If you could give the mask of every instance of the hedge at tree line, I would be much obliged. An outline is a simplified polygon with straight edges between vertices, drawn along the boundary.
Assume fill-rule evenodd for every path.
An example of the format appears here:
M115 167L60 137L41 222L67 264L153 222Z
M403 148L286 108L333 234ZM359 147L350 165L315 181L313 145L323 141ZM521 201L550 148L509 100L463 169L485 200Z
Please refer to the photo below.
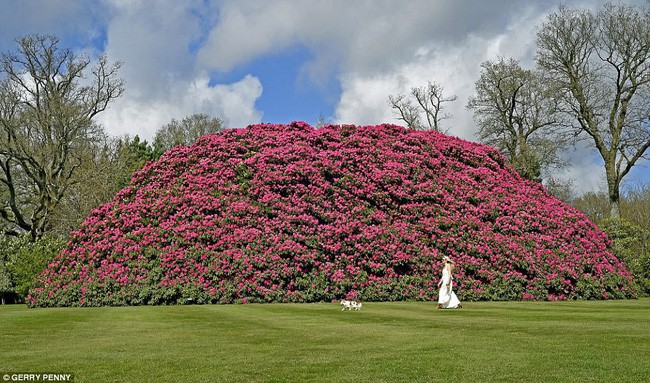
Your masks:
M189 147L177 146L135 173L130 184L110 202L93 211L66 246L39 277L27 300L30 306L84 306L201 303L286 302L332 301L346 297L365 301L436 300L443 254L457 261L455 284L462 300L550 300L630 298L636 296L632 275L612 251L612 243L582 212L550 196L540 184L522 179L496 149L430 131L415 131L392 125L367 126L333 125L316 129L300 121L287 125L256 125L205 136Z

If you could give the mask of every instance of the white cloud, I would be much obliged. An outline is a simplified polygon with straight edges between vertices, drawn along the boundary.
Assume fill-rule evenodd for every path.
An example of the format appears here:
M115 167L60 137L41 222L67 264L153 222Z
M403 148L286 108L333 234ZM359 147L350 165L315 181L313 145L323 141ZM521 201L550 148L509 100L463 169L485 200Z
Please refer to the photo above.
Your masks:
M325 81L338 71L342 90L335 120L350 123L374 123L390 121L392 115L386 101L389 94L407 91L410 87L423 85L430 79L444 85L448 94L457 94L460 100L448 106L455 119L448 122L453 134L472 139L473 124L464 107L483 55L481 45L490 43L470 33L492 35L502 30L508 20L501 6L475 4L471 7L461 4L420 0L406 3L390 1L365 2L331 1L301 2L282 0L263 2L246 0L216 3L218 18L212 29L201 29L201 21L195 11L201 2L158 1L153 8L149 2L112 0L112 17L107 27L109 57L124 61L123 74L126 80L127 93L113 108L113 118L102 118L109 132L130 131L126 126L140 126L141 135L148 136L172 116L177 117L208 107L234 126L261 120L261 114L254 106L262 85L252 86L250 81L214 89L202 84L202 74L216 70L224 72L264 55L275 54L296 45L301 45L313 52L313 61L302 64L301 76L307 76L315 84ZM197 52L190 52L189 47L197 41L203 41ZM203 97L189 102L197 92ZM463 14L463 19L449 16Z
M419 0L400 2L387 0L379 1L359 1L335 0L306 2L302 1L279 0L271 1L240 0L224 2L220 8L218 24L212 29L199 53L199 61L203 66L225 71L266 54L277 53L293 45L307 46L314 54L314 62L305 64L319 67L325 63L336 66L345 72L359 70L386 70L427 41L451 42L462 40L469 31L496 33L508 19L504 8L517 8L526 2L519 2L515 5L477 3Z
M169 83L169 92L156 98L144 98L127 94L122 98L118 99L107 111L99 115L99 122L104 125L108 133L114 135L128 134L132 136L138 134L141 138L150 140L154 136L157 129L168 123L173 119L181 119L189 115L197 113L203 113L223 119L226 127L241 127L261 121L262 113L255 108L255 102L262 93L262 85L256 77L248 75L239 81L231 84L222 84L210 86L208 77L201 77L189 83L179 82Z
M387 90L399 88L399 79L395 76L383 75L363 76L351 74L341 76L341 80L342 92L339 104L336 110L335 123L347 123L363 125L373 125L385 122L395 122L387 105Z
M442 122L443 126L449 133L473 141L476 128L471 114L465 107L469 98L474 92L474 83L479 76L481 62L494 59L500 56L513 57L524 62L532 60L535 29L530 27L538 22L541 16L533 11L533 7L522 7L519 14L510 15L511 22L504 26L500 33L490 34L467 33L463 39L456 38L448 40L425 40L408 55L401 57L401 61L379 73L368 73L364 70L341 74L342 93L335 115L335 120L340 123L376 124L384 122L401 123L389 108L387 102L388 94L407 94L411 88L426 85L428 81L436 82L444 87L445 96L458 95L457 101L444 104L445 112L451 114L452 118Z
M591 147L587 141L579 141L575 146L566 151L563 158L570 165L565 168L554 171L552 177L560 180L571 181L573 191L576 196L589 192L606 192L607 188L605 180L605 172L604 167L596 150Z
M201 36L201 21L196 12L199 2L193 1L180 3L174 0L157 1L153 7L151 2L139 1L111 0L112 16L107 26L107 54L111 60L119 60L124 63L120 74L125 80L125 94L112 104L110 108L99 116L99 122L103 124L109 134L118 135L124 134L137 135L145 139L151 139L157 129L174 119L179 119L195 113L203 113L223 119L227 126L242 126L261 121L262 113L255 108L255 103L262 93L262 86L258 78L249 75L231 84L211 84L206 71L197 66L195 53L191 52L192 46Z
M199 52L198 58L201 65L223 71L228 71L238 64L244 63L257 57L272 52L276 52L291 45L299 33L292 19L296 16L293 8L286 2L257 2L243 1L225 3L219 11L220 15L219 22L210 33L204 46Z
M433 48L421 48L412 59L391 71L380 75L366 75L362 73L349 73L341 77L342 95L336 111L335 120L339 123L376 124L385 122L402 124L404 122L398 121L388 105L388 95L395 94L406 94L413 87L426 85L428 81L436 82L444 86L444 94L448 96L457 95L459 100L444 104L445 111L453 115L453 119L443 121L443 126L451 134L466 138L472 138L473 133L472 122L467 120L464 106L477 72L475 67L467 64L475 60L469 59L462 48L445 49Z
M258 78L248 75L238 82L226 85L221 84L209 89L200 85L198 94L204 95L203 100L203 107L208 111L213 105L219 113L217 114L223 118L226 126L231 127L242 127L254 123L259 123L262 119L262 113L255 108L255 102L262 94L263 88Z
M408 93L412 87L427 85L427 81L433 81L443 85L446 96L457 95L458 100L445 104L445 111L453 115L452 119L443 121L443 129L448 129L448 133L469 140L476 140L475 134L477 130L472 114L465 107L469 98L475 92L474 84L480 73L480 64L486 60L494 60L500 56L516 58L524 67L532 67L534 63L536 27L545 19L546 13L532 7L520 7L517 12L510 12L507 24L495 34L472 32L465 34L463 39L433 40L426 39L408 55L403 55L400 61L392 61L391 65L374 71L362 70L350 71L340 75L342 94L336 109L334 120L338 123L377 124L385 122L402 124L389 108L387 101L388 95ZM590 191L600 191L606 189L603 165L592 149L583 145L570 153L570 166L553 174L557 179L572 180L577 195Z
M159 92L168 91L169 84L177 80L190 80L194 75L194 60L188 49L191 42L199 33L197 22L191 13L189 3L179 3L175 1L157 1L153 7L150 2L136 1L113 0L113 15L107 26L107 45L106 52L111 59L125 62L120 74L126 79L127 85L133 93L137 92L143 97L156 97Z
M170 120L201 112L223 118L228 126L240 126L261 121L263 113L254 106L262 93L262 79L240 72L225 84L213 84L208 77L218 72L231 76L246 63L290 51L298 46L310 52L310 62L299 63L302 86L318 85L337 80L342 91L333 116L324 116L343 123L372 124L397 121L387 103L389 94L406 93L412 87L425 85L428 80L444 85L446 94L459 97L445 109L454 117L442 123L449 133L468 139L474 139L475 125L471 113L464 108L479 74L481 61L502 56L518 58L525 67L533 64L535 31L548 11L561 4L597 8L607 0L510 0L476 1L415 0L404 2L389 0L362 1L334 0L301 1L297 0L190 0L181 2L174 0L107 0L99 1L28 0L9 3L0 17L0 47L10 48L7 41L28 32L57 34L75 38L74 49L84 50L92 55L103 48L111 60L122 60L126 92L99 117L109 133L138 135L150 139L156 130ZM597 173L584 162L566 173L582 180ZM101 40L105 35L107 45L83 49L78 46ZM645 0L627 0L628 3L645 4ZM594 160L585 154L587 163Z

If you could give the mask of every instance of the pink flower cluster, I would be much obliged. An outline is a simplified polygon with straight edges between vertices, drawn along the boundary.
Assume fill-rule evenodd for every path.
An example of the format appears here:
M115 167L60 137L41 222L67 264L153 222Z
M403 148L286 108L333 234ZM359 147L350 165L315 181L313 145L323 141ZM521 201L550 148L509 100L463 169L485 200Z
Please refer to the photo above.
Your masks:
M176 147L134 174L131 185L118 193L111 202L95 210L40 277L28 300L31 306L79 306L204 303L329 301L347 297L368 301L436 299L442 256L447 255L458 261L455 277L458 294L465 300L535 300L633 298L632 276L612 253L606 236L579 211L549 196L540 185L519 178L496 149L433 132L414 131L392 125L369 126L335 125L315 129L301 121L286 125L256 125L205 136L190 147Z

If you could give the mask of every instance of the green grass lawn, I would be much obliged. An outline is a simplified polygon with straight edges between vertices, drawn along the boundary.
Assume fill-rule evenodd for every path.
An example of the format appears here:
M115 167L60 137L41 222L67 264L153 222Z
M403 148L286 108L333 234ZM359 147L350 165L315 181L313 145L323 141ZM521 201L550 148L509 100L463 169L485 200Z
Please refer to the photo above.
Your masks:
M300 304L32 309L17 305L0 307L0 374L25 373L72 373L76 382L473 382L640 382L650 380L650 299L622 301L465 303L462 310L438 311L433 302L365 303L361 312L342 312L337 304Z

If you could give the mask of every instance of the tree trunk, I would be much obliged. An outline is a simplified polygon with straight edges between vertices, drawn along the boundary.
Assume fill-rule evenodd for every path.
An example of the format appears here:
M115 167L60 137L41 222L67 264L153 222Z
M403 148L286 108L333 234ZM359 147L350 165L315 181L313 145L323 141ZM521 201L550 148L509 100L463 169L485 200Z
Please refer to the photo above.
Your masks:
M619 220L621 219L620 212L620 204L618 199L614 201L610 195L610 217L614 219Z
M608 190L610 209L610 218L617 220L621 220L620 209L620 180L612 166L606 166L606 174L608 186Z

